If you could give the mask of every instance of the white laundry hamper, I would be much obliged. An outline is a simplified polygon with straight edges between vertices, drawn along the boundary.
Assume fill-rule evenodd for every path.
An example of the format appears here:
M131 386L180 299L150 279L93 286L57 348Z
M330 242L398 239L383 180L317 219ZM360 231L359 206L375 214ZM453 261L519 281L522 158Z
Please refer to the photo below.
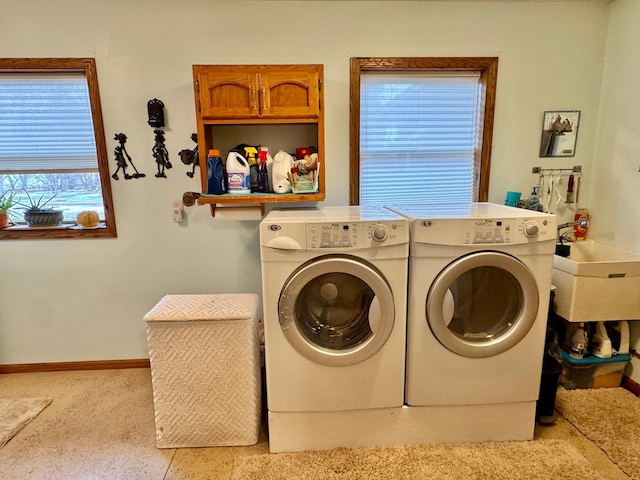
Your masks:
M214 294L210 295L166 295L143 317L146 323L151 369L155 415L157 448L250 445L258 442L261 413L261 377L257 312L258 298L256 294Z

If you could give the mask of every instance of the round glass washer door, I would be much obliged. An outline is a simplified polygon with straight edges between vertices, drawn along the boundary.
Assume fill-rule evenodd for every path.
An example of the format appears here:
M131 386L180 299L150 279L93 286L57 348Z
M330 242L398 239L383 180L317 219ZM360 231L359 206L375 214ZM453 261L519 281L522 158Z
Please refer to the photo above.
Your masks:
M384 346L392 331L395 319L394 298L390 287L381 272L364 260L346 255L331 255L314 259L300 266L285 282L279 301L279 319L282 330L288 342L302 355L313 362L330 366L344 366L357 364L371 357Z
M464 357L479 358L494 356L509 350L524 338L536 321L539 307L539 294L537 284L531 271L518 259L504 253L485 251L471 254L455 260L442 270L431 286L426 299L426 316L429 327L441 344L451 351Z

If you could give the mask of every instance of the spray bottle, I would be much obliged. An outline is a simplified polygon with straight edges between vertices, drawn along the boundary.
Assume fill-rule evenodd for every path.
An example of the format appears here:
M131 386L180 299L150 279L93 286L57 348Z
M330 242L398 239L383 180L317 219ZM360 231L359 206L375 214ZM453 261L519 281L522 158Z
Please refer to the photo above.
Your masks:
M584 323L580 322L578 325L572 337L572 341L570 351L569 353L572 358L579 359L583 359L587 346L587 336L585 330Z
M258 153L259 157L258 159L259 163L259 192L264 193L270 193L270 188L268 170L268 158L267 160L268 150L262 147Z
M254 193L259 191L259 168L256 157L257 151L256 147L246 146L244 148L249 166L250 170L250 192Z

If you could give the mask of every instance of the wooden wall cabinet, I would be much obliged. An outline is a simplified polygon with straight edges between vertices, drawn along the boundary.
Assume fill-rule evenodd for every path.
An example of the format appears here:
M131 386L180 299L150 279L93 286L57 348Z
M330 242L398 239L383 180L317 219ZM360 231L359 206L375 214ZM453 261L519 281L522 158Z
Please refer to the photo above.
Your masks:
M201 204L209 204L214 216L216 204L261 204L271 203L320 201L325 199L324 113L323 106L323 65L193 65L193 72L201 182L203 194L207 192L207 153L210 148L220 149L224 161L230 148L242 143L269 147L272 157L281 149L293 154L296 147L312 145L316 147L320 163L319 187L317 193L297 194L281 194L253 193L249 195L201 195L197 201Z

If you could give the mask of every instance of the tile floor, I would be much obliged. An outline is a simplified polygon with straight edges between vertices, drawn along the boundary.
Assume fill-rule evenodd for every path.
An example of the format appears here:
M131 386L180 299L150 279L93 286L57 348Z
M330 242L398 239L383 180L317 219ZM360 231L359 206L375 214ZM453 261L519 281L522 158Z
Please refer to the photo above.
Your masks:
M0 450L0 480L92 480L96 479L123 480L225 480L230 478L235 456L268 453L267 436L263 427L259 442L254 446L234 447L159 449L155 445L155 430L150 369L113 370L33 373L0 375L0 398L32 397L53 397L53 403L21 431ZM555 426L547 427L537 426L535 438L564 438L573 443L607 480L629 479L598 448L560 416Z

